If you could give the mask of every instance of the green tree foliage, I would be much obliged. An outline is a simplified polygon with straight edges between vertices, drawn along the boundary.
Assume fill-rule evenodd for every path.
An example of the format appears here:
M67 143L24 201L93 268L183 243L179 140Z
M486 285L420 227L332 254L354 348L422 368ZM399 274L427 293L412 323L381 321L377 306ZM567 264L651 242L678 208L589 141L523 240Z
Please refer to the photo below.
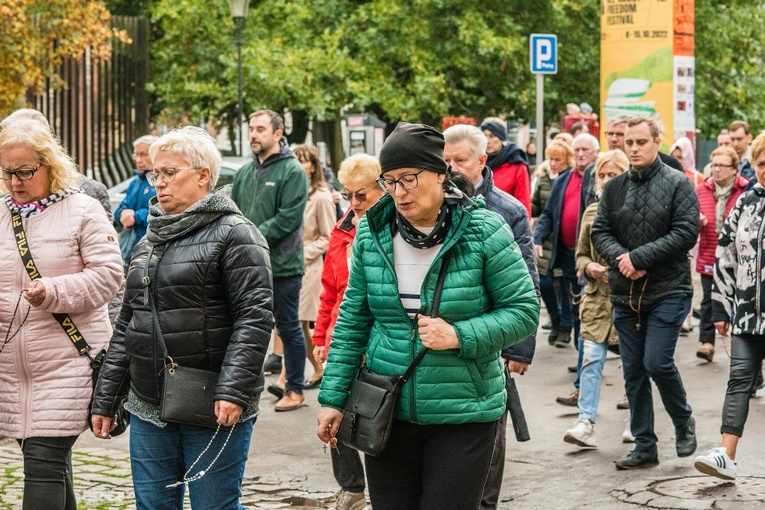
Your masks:
M467 0L373 0L365 2L334 0L275 0L252 5L245 29L243 55L246 111L265 107L303 112L311 117L336 118L343 111L371 111L392 122L400 119L440 124L440 116L465 115L480 119L489 115L505 114L524 120L534 115L534 79L528 68L528 36L535 32L559 33L561 72L547 79L548 115L557 115L567 101L598 103L597 57L599 4L597 0L503 0L487 0L480 4ZM211 116L227 124L236 112L236 48L227 3L202 0L158 0L151 9L158 36L152 51L154 72L153 89L163 110L172 118Z
M761 0L738 0L721 2L716 0L696 0L696 123L705 138L714 138L720 129L726 129L731 121L737 119L747 120L753 127L756 133L765 127L765 72L762 65L765 60L765 5Z
M110 14L101 1L84 0L0 0L0 19L2 23L0 30L0 118L22 104L24 94L29 90L39 93L46 79L51 79L54 84L58 83L57 69L63 60L70 57L78 58L88 49L95 58L110 58L112 38L116 36L128 41L125 35L110 28Z

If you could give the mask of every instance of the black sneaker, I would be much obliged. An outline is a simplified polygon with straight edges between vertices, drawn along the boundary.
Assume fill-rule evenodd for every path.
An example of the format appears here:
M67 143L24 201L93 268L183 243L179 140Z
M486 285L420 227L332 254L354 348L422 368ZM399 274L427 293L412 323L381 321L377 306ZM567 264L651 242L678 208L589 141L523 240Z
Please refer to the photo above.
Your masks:
M634 450L629 453L629 454L622 458L615 461L615 466L617 470L626 470L646 468L653 467L659 464L658 455L656 452L651 453Z
M676 452L679 457L686 457L691 455L696 451L697 443L695 432L695 420L692 415L683 426L676 428Z
M560 333L560 325L561 324L553 322L551 326L550 334L548 336L548 342L550 346L555 345L558 337Z
M544 330L551 330L553 326L553 325L552 321L548 319L548 321L540 326Z
M264 364L263 369L264 374L277 374L281 372L282 366L282 356L277 354L273 353L269 355Z

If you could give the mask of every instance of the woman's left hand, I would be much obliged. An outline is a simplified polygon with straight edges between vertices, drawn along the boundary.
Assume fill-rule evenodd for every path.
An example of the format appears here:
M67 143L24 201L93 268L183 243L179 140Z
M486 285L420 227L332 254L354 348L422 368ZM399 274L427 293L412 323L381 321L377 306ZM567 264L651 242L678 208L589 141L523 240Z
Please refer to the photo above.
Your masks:
M44 301L46 296L46 292L44 284L38 280L33 280L30 284L28 288L24 293L25 299L33 306L40 306Z
M215 403L215 413L218 419L217 423L226 427L230 427L234 425L243 411L243 407L237 404L223 400L217 400Z
M453 327L442 319L429 317L419 314L418 319L419 333L421 341L424 346L434 350L439 350L458 349L460 346L456 333Z

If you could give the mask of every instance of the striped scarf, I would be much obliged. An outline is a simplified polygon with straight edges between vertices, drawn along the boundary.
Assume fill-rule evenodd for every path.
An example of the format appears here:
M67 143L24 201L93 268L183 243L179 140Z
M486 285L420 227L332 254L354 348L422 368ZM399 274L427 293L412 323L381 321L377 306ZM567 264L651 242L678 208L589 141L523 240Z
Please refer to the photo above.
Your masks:
M76 193L84 192L78 188L64 190L37 201L32 201L21 205L11 198L10 194L5 196L5 203L10 210L17 213L24 218L28 218L38 213L42 212L52 205L62 200L68 195Z

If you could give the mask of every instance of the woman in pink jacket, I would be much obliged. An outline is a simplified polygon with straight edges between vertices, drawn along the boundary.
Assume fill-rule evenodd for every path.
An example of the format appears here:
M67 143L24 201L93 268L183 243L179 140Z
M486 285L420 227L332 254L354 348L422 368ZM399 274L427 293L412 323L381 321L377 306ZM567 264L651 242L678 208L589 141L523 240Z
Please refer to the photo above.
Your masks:
M0 258L5 263L0 278L0 437L17 438L24 457L23 509L75 510L76 504L72 483L71 449L77 438L86 428L92 389L91 369L88 358L80 355L73 342L82 336L96 354L107 345L112 331L106 305L121 285L122 265L117 235L98 202L78 190L79 173L46 124L32 120L18 120L4 126L0 132L0 172L3 203L0 207ZM68 333L53 314L67 314L77 331L69 324ZM22 262L22 255L31 254L35 268Z

